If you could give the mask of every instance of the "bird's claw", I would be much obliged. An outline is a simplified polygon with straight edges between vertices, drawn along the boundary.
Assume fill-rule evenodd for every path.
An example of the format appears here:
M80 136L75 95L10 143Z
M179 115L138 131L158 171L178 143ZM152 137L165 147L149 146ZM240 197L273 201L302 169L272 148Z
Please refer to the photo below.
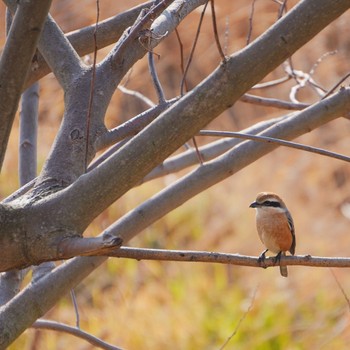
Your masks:
M265 251L263 251L260 255L258 259L258 262L261 267L265 269L267 268L267 265L265 263L266 255L265 255L267 251L266 249Z
M276 256L272 258L274 263L274 265L280 265L281 256L282 252L279 252Z

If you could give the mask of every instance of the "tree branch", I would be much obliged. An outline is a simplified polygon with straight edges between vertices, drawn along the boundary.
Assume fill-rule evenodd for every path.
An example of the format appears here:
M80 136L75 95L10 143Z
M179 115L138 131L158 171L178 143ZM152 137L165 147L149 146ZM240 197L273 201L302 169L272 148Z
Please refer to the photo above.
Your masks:
M300 2L297 6L279 21L267 32L248 46L238 53L228 58L225 64L220 65L209 77L171 107L112 156L98 167L80 178L66 190L60 192L61 205L67 206L67 220L89 221L143 179L145 175L193 136L207 124L236 101L252 86L280 64L290 55L350 6L348 1L340 0L333 2L313 0ZM347 90L337 96L341 101L342 115L346 114L346 103L343 98L348 94ZM324 113L323 104L316 104L320 109L320 113ZM320 10L324 15L321 20L316 15ZM117 184L111 180L117 172ZM309 23L306 31L302 30L305 23ZM79 193L84 193L84 201L81 197ZM307 132L308 128L298 131ZM321 123L327 122L325 117ZM75 217L69 218L73 212ZM330 117L328 113L322 114ZM258 61L254 58L261 57ZM334 118L337 113L329 118Z
M129 89L122 85L119 85L118 88L121 92L127 95L132 96L140 101L144 104L149 107L156 107L156 104L150 99L143 94L137 91Z
M98 42L98 48L100 49L114 43L122 34L125 29L133 24L141 10L150 6L154 1L148 1L129 10L100 22L99 25L99 29L97 34ZM93 33L96 25L92 25L66 34L66 36L76 51L81 56L83 56L93 52L94 48ZM48 74L51 70L40 53L36 56L36 69L32 70L27 79L25 86L27 87L36 81Z
M57 302L57 297L61 298L68 292L78 284L95 269L107 259L103 257L99 257L91 258L85 257L78 260L74 259L59 266L48 275L35 282L30 283L26 288L19 293L8 303L0 308L0 323L2 326L0 330L0 348L6 348L28 327L32 325L37 319L43 315ZM27 313L22 311L27 309Z
M0 67L0 163L0 169L1 169L10 133L22 90L36 49L37 43L51 4L51 0L33 0L31 1L22 1L18 2L17 10L14 16L5 46L1 56Z
M249 256L238 254L223 253L217 252L197 251L177 250L153 249L126 247L121 247L113 251L108 252L108 257L125 258L140 260L175 261L182 262L201 262L227 264L240 266L268 268L276 266L276 262L273 256L268 258L262 263L257 256ZM281 257L281 265L294 266L330 267L343 268L350 268L350 257L319 257L308 255L302 255L288 256L290 255Z
M150 121L155 119L158 115L158 110L162 110L166 106L159 105L142 113L134 118L102 135L97 144L97 149L100 150L121 140L127 140L128 135L132 136L142 130ZM178 155L170 158L166 160L160 165L150 172L142 181L142 183L168 174L177 172L198 163L198 158L195 149L190 149ZM224 139L213 142L199 148L200 153L205 161L210 160L220 155L233 147L242 141L237 140L233 138L224 138ZM258 133L279 121L284 117L281 117L258 123L242 131L244 133L253 135ZM123 146L117 143L116 147L112 147L100 156L88 167L88 172L103 162ZM33 187L35 179L23 186L2 201L4 203L9 203L23 195Z
M72 80L76 78L81 72L85 66L77 53L62 31L51 16L49 15L44 26L42 34L39 41L39 50L50 67L61 86L65 89L66 91L71 84Z
M135 208L105 230L105 234L109 236L116 235L126 242L154 222L199 193L237 172L271 151L277 147L277 144L263 143L258 143L254 141L248 141L240 143L235 147L221 156L200 166L190 173L152 197L144 203ZM264 131L261 135L271 137L283 139L291 139L310 131L334 119L350 112L350 89L343 89L339 93L304 110L299 113L277 123Z
M158 97L158 104L162 104L166 102L165 94L164 92L157 73L154 61L154 55L155 55L151 50L148 54L148 59L149 69L153 83L156 92Z
M22 101L20 119L20 126L19 165L19 173L21 186L25 185L36 177L37 173L37 139L38 117L39 95L39 83L35 83L24 92L22 97Z
M349 0L338 0L330 2L326 0L308 0L301 2L267 32L242 51L231 57L195 89L159 117L143 131L129 142L107 162L103 163L90 173L82 176L71 186L36 203L30 208L30 214L44 218L49 217L53 227L59 223L62 229L62 215L67 214L67 224L81 230L91 218L141 180L150 170L164 159L186 139L190 138L211 120L234 103L244 93L337 17L349 7ZM105 257L83 258L74 259L58 267L49 275L30 285L0 310L0 347L6 347L40 316L53 306L62 295L76 285L98 266L105 261ZM274 145L258 144L252 141L246 141L219 158L204 165L184 179L182 191L173 196L178 184L173 185L167 202L157 201L153 197L148 201L154 205L158 203L166 203L169 211L204 189L226 177L231 175L273 149ZM268 130L264 135L285 138L293 138L299 133L304 133L325 123L348 109L349 99L349 92L346 90L300 113L300 119L293 120L289 118L286 122L279 123L277 128ZM151 216L156 210L142 206L137 214L131 212L137 220L129 233L123 229L129 224L125 218L119 221L115 234L124 238L124 242L149 223L148 218L141 209L148 209ZM161 206L155 206L157 211L162 209L161 217L165 212ZM339 108L334 107L334 103L339 103ZM104 188L98 187L98 183L102 183ZM189 196L183 191L185 186ZM57 204L61 210L57 214ZM323 16L316 16L320 11ZM163 191L157 197L162 197Z
M153 169L150 173L146 175L142 182L145 182L166 175L177 172L194 165L198 165L198 157L195 149L192 148L180 154L167 159L160 165ZM243 141L232 138L222 138L224 139L217 140L199 148L200 154L204 162L210 161L236 146ZM261 122L241 131L241 133L255 135L287 117L281 117Z
M234 138L236 137L241 139L252 140L268 143L274 143L278 145L301 150L325 156L347 162L350 162L350 157L323 149L293 142L274 138L264 136L252 135L247 134L242 132L237 132L205 130L201 130L198 135L205 136L230 137Z
M274 87L285 82L290 80L291 78L291 76L287 75L287 76L271 81L269 81L257 84L252 87L251 90L262 89L268 88L270 87Z
M177 0L163 0L158 2L155 6L139 16L132 27L122 36L110 53L101 63L103 70L103 74L114 77L112 87L118 85L121 79L135 62L145 55L147 50L151 50L156 46L175 29L178 24L190 13L196 8L206 2L206 0L193 0L189 1ZM140 43L147 33L148 36L151 32L150 41L149 39L147 49Z
M277 99L262 97L248 94L244 94L240 99L240 101L253 104L258 105L269 107L291 110L301 110L310 106L310 104L299 103L295 103L287 101L285 101Z
M72 183L85 172L85 158L86 142L89 142L88 162L94 157L96 150L95 140L106 131L104 121L105 113L111 98L117 86L122 78L135 62L145 54L145 49L139 42L140 30L158 14L171 0L163 0L138 20L136 24L122 37L105 60L96 66L96 74L91 122L90 134L88 138L85 129L87 111L88 107L86 101L89 101L90 81L91 69L81 70L80 75L74 74L71 78L74 82L65 86L65 113L61 127L55 141L54 146L32 193L37 198L49 192L56 192ZM122 61L122 65L118 65L119 57ZM122 51L126 56L121 57ZM82 150L85 151L82 157Z
M35 83L25 91L22 95L20 117L20 130L19 153L19 173L20 183L22 186L26 184L36 177L37 165L37 143L38 111L39 89L39 83ZM15 269L15 270L10 271L0 274L0 306L6 303L10 300L19 292L21 283L27 271Z
M167 109L179 99L175 98L155 106L145 111L131 119L120 125L112 129L105 133L97 140L96 144L96 148L100 150L126 138L126 137L133 136L137 134L155 119L163 112Z
M127 66L139 59L141 54L143 56L145 50L147 51L141 43L140 41L144 32L150 31L152 21L164 11L174 0L162 0L154 4L151 8L141 12L132 27L127 30L102 63L106 68L111 67L111 73L119 71L126 71L123 66ZM154 38L154 44L158 43L165 36L163 32L159 37L155 35ZM149 49L152 49L153 39L149 45Z
M105 342L98 338L76 327L74 327L61 323L49 320L45 320L41 319L36 321L32 326L32 328L37 329L45 329L70 334L74 336L82 339L88 342L95 347L108 350L121 350L121 348L117 347Z

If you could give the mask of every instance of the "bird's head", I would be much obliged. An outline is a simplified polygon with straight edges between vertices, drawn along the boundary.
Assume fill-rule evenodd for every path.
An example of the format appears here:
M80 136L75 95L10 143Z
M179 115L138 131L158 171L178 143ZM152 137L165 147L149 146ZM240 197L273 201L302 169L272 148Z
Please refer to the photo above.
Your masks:
M277 194L270 192L262 192L257 195L257 196L255 201L250 204L249 208L254 208L258 210L260 209L271 210L281 212L285 212L286 210L286 206L283 201Z

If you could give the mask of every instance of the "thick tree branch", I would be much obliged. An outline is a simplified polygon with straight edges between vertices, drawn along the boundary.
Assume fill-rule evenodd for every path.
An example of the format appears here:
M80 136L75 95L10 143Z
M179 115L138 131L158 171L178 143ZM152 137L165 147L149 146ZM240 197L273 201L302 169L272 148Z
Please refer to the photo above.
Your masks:
M151 121L158 116L157 110L165 107L159 105L154 108L152 108L135 117L135 125L133 119L130 119L131 125L127 122L116 128L111 130L112 135L104 134L98 141L99 149L114 143L121 139L128 141L127 136L135 134L143 129L146 125L142 124L148 124L148 117ZM195 149L190 149L182 153L166 160L149 173L142 181L143 183L159 177L180 171L193 165L198 164L198 157ZM199 148L200 153L205 161L210 160L220 155L233 147L242 141L232 138L223 138L225 139L215 141ZM242 132L253 135L258 133L284 118L281 117L258 123L246 129L242 130ZM88 172L103 162L124 145L122 144L116 144L100 156L88 167ZM8 203L20 197L30 190L34 186L34 180L20 188L9 196L4 199L2 203Z
M205 124L211 120L224 109L240 97L244 89L249 89L248 81L252 85L271 69L278 65L284 58L285 53L281 48L277 36L284 32L284 24L289 28L287 35L291 43L288 52L305 42L320 29L318 20L311 1L304 1L280 21L266 34L236 55L232 56L207 79L194 90L184 97L106 161L89 173L82 176L69 187L42 200L40 199L32 205L30 213L26 218L33 227L37 227L36 220L40 216L40 231L52 232L46 244L53 244L59 237L80 235L93 218L133 186L139 183L146 174L172 152L179 147ZM300 121L296 123L291 122L285 135L280 132L272 133L272 137L291 138L310 130L338 116L347 112L348 90L344 90L339 94L316 105L299 114ZM173 203L182 203L188 198L235 172L229 157L222 165L217 159L219 167L209 163L199 168L195 176L200 177L200 182L197 178L192 185L190 179L184 190L179 191ZM243 164L236 159L232 164L244 166L272 149L270 145L259 146L257 151L255 143L247 143L238 155L243 157ZM82 162L76 164L74 158L69 158L65 164L53 162L54 157L49 157L53 164L50 170L54 169L57 173L70 171L68 183L80 174ZM329 14L338 15L341 1L337 2L337 11L333 12L329 2L323 3L324 9L319 8L321 2L317 2L318 9L327 14L328 21L332 18ZM304 34L299 36L298 20L305 20L304 15L309 19L309 38ZM162 204L157 212L149 216L148 220L155 220L166 213L172 205L170 200L167 205ZM37 262L50 258L57 259L53 246L46 249L44 257L34 255ZM128 239L142 228L144 221L137 227L120 236L124 241ZM74 154L74 148L71 153L64 142L59 150L61 158L66 159L68 155ZM263 54L258 62L248 60L257 51L266 54L267 59ZM266 48L266 41L276 43L275 56L271 48ZM10 255L4 255L4 266L17 267L9 264ZM22 255L19 251L19 260L12 256L12 260L20 261L18 266L22 266ZM78 130L74 130L69 134L63 134L64 137L73 137ZM119 222L113 229L114 234L119 234ZM117 171L117 184L112 180ZM64 227L61 218L63 214L65 218ZM73 146L80 148L73 139ZM192 187L186 190L189 183ZM338 103L338 107L333 106L334 103ZM72 104L73 109L78 105ZM128 227L125 223L121 227ZM256 66L260 66L256 72Z
M224 110L238 100L247 90L280 64L290 55L349 7L349 2L344 0L333 2L313 0L303 1L284 17L274 25L271 29L240 52L228 58L225 64L220 65L213 73L192 91L182 98L100 166L80 178L71 186L59 194L59 200L68 208L67 221L75 222L80 224L84 221L88 222L132 187L141 181L143 177ZM321 19L316 14L320 12L324 14ZM84 192L84 199L79 195ZM346 109L342 104L344 115ZM307 30L303 31L306 22ZM349 93L345 90L343 96ZM116 177L116 182L110 180ZM260 58L257 62L256 57Z
M0 169L1 169L7 146L9 136L19 101L30 66L36 49L37 43L51 4L51 0L31 1L18 1L17 10L14 16L5 46L1 56L0 67L0 163ZM18 52L20 46L20 54Z
M148 1L129 10L100 22L99 24L97 36L98 46L98 50L112 44L119 38L127 27L132 25L142 9L149 7L154 1ZM74 49L81 57L94 51L94 46L93 33L95 29L95 25L92 25L66 34L67 38L74 48ZM26 88L36 81L37 81L49 73L51 70L41 54L39 53L36 58L35 67L30 73L25 84Z
M35 320L42 316L57 302L57 298L63 296L78 284L102 263L107 259L103 257L98 257L92 258L85 257L78 260L77 259L64 263L55 269L48 275L42 278L38 281L30 284L13 298L10 302L0 308L0 323L2 326L0 329L0 348L5 349L9 345L27 328L33 324Z
M36 177L37 165L37 138L38 116L39 84L35 83L22 94L20 120L19 162L19 172L20 184L24 185ZM27 271L15 269L15 270L10 271L0 274L0 306L6 303L10 300L19 292L22 281Z
M108 228L105 232L109 237L115 235L121 238L124 242L129 241L132 237L151 224L199 193L222 180L230 176L276 148L277 144L263 143L259 143L252 141L247 141L243 143L239 143L236 147L219 157L207 163L205 163L167 188L157 194L144 203L135 208ZM283 139L291 139L310 131L332 120L342 116L350 112L350 89L344 89L334 96L322 101L317 104L306 109L296 115L281 121L264 131L261 135L271 137Z
M125 242L163 215L177 207L196 194L222 179L233 174L276 147L275 145L265 144L259 145L251 140L240 144L234 149L218 159L203 165L183 179L172 185L132 211L106 230L102 235L110 238L115 234ZM94 269L105 261L106 257L89 257L76 258L55 269L50 275L29 286L0 310L0 323L6 324L5 333L11 334L11 337L3 341L3 344L9 344L30 324L36 319L41 316L66 292L77 284ZM265 134L271 136L287 138L295 137L301 132L309 131L325 122L335 118L345 106L349 107L349 90L344 90L335 96L321 102L316 106L306 109L297 116L281 122L269 129ZM18 322L17 313L25 307L33 311L21 316L22 322ZM50 288L52 293L46 293L46 288ZM12 319L17 320L11 323Z
M166 175L177 172L194 165L199 165L197 151L193 148L192 148L180 154L167 159L160 165L151 171L141 182L145 182ZM206 162L215 158L242 142L242 140L231 138L222 138L224 139L217 140L199 148L200 154L204 162ZM259 133L286 117L281 117L258 123L248 128L241 131L242 133L254 135Z
M39 94L39 83L35 83L24 92L22 98L20 121L20 136L19 153L20 157L19 162L19 168L20 184L22 186L33 180L37 174L37 140L38 118Z
M96 143L96 149L102 149L109 146L130 136L134 136L143 129L162 113L178 100L178 97L155 106L145 111L124 123L110 130L99 138Z
M55 75L60 84L64 88L65 92L71 84L72 80L76 79L85 66L77 53L62 31L51 16L49 15L45 23L39 42L39 50Z
M0 276L0 305L4 305L5 304L15 296L20 290L20 285L23 279L23 275L21 270L14 269L14 270L7 272L1 273Z
M111 88L115 89L123 77L133 64L156 46L175 29L178 24L190 13L196 8L206 2L206 0L193 0L189 1L177 0L162 0L157 3L147 11L141 14L132 27L128 29L120 39L107 57L101 62L102 74L109 77L113 77ZM147 47L141 42L147 37Z
M96 153L96 141L98 136L106 132L104 124L105 113L111 98L120 80L138 59L147 52L138 40L140 34L139 30L150 24L152 19L172 0L163 0L148 11L137 20L135 25L121 38L109 56L96 67L96 77L94 87L94 99L91 111L91 121L89 138L86 134L86 119L88 108L89 95L91 78L91 70L82 70L78 76L72 72L72 84L65 85L65 113L62 124L49 157L31 194L37 198L65 187L74 182L79 176L85 172L85 159L91 160ZM174 16L177 23L183 18L175 11ZM132 56L120 57L122 52L128 52ZM120 59L124 62L121 66L115 64ZM188 11L193 10L193 7L187 7ZM90 151L86 157L86 148ZM168 26L175 26L172 21ZM189 14L183 11L182 16ZM197 0L194 5L199 5ZM69 230L75 231L76 227ZM89 141L89 147L85 144ZM115 56L119 57L115 60Z
M201 84L158 118L113 156L90 173L82 176L69 187L34 203L25 219L29 222L36 219L37 228L42 225L51 229L78 231L84 229L91 219L143 178L152 169L217 115L230 106L251 87L298 49L349 7L349 2L344 0L330 2L325 0L308 0L301 2L287 15L275 24L268 32L237 54L232 56ZM49 275L30 285L0 310L0 344L3 348L8 345L40 316L53 306L62 295L77 284L107 258L103 257L86 258L77 258L57 268ZM168 211L187 200L185 189L189 192L190 197L242 168L273 149L272 145L258 145L251 140L240 144L219 158L200 167L193 173L184 178L182 191L174 195L178 184L173 185L166 203ZM294 120L290 119L267 131L265 135L286 138L291 138L317 127L348 110L349 92L345 90L340 94L327 100L300 113L305 119ZM129 233L125 228L130 224L125 217L112 227L117 236L121 236L125 242L147 225L148 219L141 210L134 216L137 220ZM151 220L156 220L158 214L150 207ZM164 203L164 197L158 201L154 198L150 199L150 204ZM68 220L62 225L62 215ZM112 231L107 229L104 234L108 235ZM340 103L338 110L333 104ZM312 113L321 114L317 118ZM158 197L165 195L163 190ZM163 209L160 205L155 210ZM29 311L23 314L24 309Z
M32 193L34 196L38 197L49 192L57 191L75 181L86 169L86 158L88 164L95 155L97 138L106 131L104 124L104 116L111 98L117 86L122 78L135 62L145 54L146 50L138 40L144 26L150 25L152 19L160 13L171 0L163 0L140 16L140 17L128 32L120 39L115 48L108 57L96 66L96 71L93 105L91 109L91 120L89 137L86 133L86 117L88 113L88 106L91 77L91 68L84 70L79 73L72 71L72 84L65 85L65 113L62 125L55 141L54 146ZM124 64L115 64L120 58ZM122 53L131 55L120 56ZM120 57L115 60L115 56ZM85 153L88 148L88 154Z

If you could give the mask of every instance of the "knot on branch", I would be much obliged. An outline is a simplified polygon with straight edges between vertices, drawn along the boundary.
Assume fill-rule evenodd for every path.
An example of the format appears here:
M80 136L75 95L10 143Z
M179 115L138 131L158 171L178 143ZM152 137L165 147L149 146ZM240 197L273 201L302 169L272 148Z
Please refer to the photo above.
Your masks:
M76 128L71 131L70 136L71 140L74 141L83 139L83 135L82 131Z

